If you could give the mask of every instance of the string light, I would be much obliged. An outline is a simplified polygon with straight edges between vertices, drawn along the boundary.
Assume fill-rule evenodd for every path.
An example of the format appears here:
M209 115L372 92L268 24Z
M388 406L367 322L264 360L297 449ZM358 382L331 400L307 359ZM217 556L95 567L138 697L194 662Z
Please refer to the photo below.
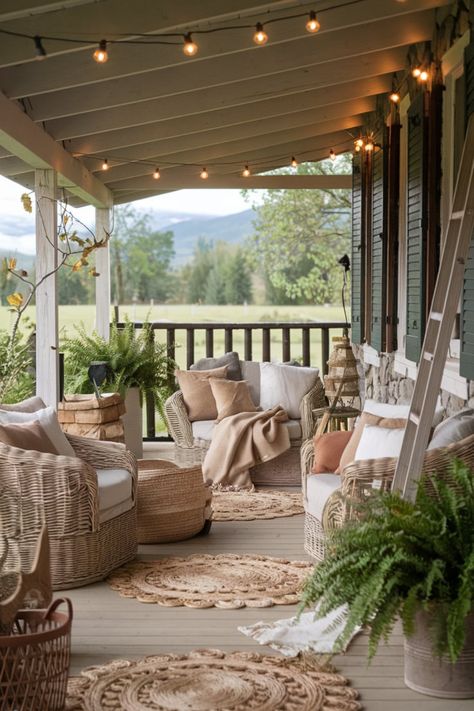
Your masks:
M412 76L415 78L419 78L422 72L422 71L419 67L415 67L412 71Z
M104 159L102 163L102 170L106 171L107 170L109 169L108 159Z
M292 155L291 162L291 166L295 168L297 167L298 163L295 157L293 156Z
M157 180L161 177L159 168L157 167L154 172L153 174L153 178Z
M321 26L319 21L318 20L314 11L311 11L309 17L308 21L306 23L306 30L310 33L314 33L318 32Z
M209 176L207 169L204 167L203 167L200 174L200 178L204 180L208 178Z
M398 92L394 91L390 94L389 99L392 103L397 104L400 102L400 95Z
M47 55L46 50L45 50L40 36L36 35L34 38L35 52L35 59L39 61L41 61L45 59Z
M374 144L372 140L370 139L366 142L364 147L366 152L372 152L374 149Z
M332 148L329 152L329 158L334 161L335 159L336 161L336 154Z
M107 62L108 58L107 46L107 42L105 39L101 39L99 45L99 47L94 51L93 55L93 59L98 63L103 63Z
M425 82L428 80L429 76L428 72L425 70L424 70L420 72L419 79L421 82Z
M268 36L264 29L262 24L259 21L256 25L256 30L253 36L253 39L256 44L262 46L268 41Z
M242 172L242 176L245 177L249 177L250 175L250 171L248 165L245 165L244 170Z
M189 32L184 36L184 40L183 51L185 55L191 57L196 55L198 51L198 45L194 42L192 38L192 34Z

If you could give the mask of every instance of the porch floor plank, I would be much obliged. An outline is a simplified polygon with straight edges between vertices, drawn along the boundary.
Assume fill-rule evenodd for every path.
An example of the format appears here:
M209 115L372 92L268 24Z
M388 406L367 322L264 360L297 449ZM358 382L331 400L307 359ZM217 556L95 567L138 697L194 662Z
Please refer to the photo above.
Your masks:
M134 600L122 598L104 582L67 592L74 605L74 617L72 641L72 674L76 675L86 666L103 663L114 658L132 658L161 652L184 653L200 647L213 647L225 650L249 650L272 653L268 648L260 646L238 632L237 626L250 624L260 620L269 621L292 616L296 611L296 606L275 606L271 608L234 610L216 609L197 610L185 608L169 608L139 603ZM424 696L408 690L403 684L403 642L400 628L396 627L388 645L382 647L370 667L366 660L367 636L361 635L355 639L346 655L338 655L334 660L335 667L347 677L359 692L366 711L472 711L474 704L473 700L449 701ZM288 518L243 522L214 522L210 535L175 544L140 546L140 559L151 559L168 555L185 555L193 553L258 553L307 560L303 550L303 515ZM160 453L148 446L146 456L155 451L155 457L162 457L164 449Z

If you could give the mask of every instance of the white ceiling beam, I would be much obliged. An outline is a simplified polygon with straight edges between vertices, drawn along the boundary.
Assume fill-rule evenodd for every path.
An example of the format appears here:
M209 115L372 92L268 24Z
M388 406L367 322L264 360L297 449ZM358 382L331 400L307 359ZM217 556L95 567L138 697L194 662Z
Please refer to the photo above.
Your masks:
M46 72L34 60L32 41L28 40L29 62L21 64L16 57L16 65L0 72L0 82L5 93L13 99L93 84L100 84L119 79L135 81L138 75L154 72L158 69L185 67L205 64L214 58L227 59L232 55L250 54L255 63L255 52L290 54L296 43L302 42L319 50L320 44L336 42L341 31L352 32L357 35L360 29L379 21L394 22L398 26L408 27L414 22L417 14L432 14L433 8L450 0L413 0L408 4L375 0L365 0L353 6L337 7L321 12L322 30L313 37L305 31L305 18L297 18L268 26L269 42L263 50L252 42L253 28L196 36L201 51L191 60L184 56L179 45L138 45L114 44L109 47L110 61L99 67L91 58L91 43L85 48L69 45L68 52L48 57L50 71ZM107 21L98 25L94 20L94 11L78 12L79 26L75 23L73 10L66 14L63 26L74 28L74 37L80 36L82 25L86 37L90 36L92 27L99 27L104 36L113 37L115 28L120 32L131 30L138 24L136 18L145 17L147 30L152 34L164 25L167 30L191 28L197 15L202 17L196 25L208 27L208 21L212 18L212 27L225 26L229 22L219 23L219 0L205 3L186 0L176 3L167 0L156 4L159 8L164 3L168 12L164 17L156 7L154 12L148 1L145 13L140 13L140 7L133 8L133 20L128 9L128 23L120 25L111 15L112 8L108 8ZM7 55L14 55L14 47L19 45L18 38L5 37ZM43 34L38 20L30 24L30 34ZM54 35L54 21L49 20L44 34ZM245 12L250 3L241 1L227 4L240 6ZM45 41L48 50L57 44ZM25 32L25 22L21 21L21 31ZM172 18L179 18L181 22L168 21ZM137 0L137 6L143 5L143 0ZM259 17L249 19L251 25ZM237 24L247 23L240 18ZM14 38L13 47L8 43Z
M289 4L287 0L270 0L259 2L252 0L181 0L161 0L153 2L149 0L135 0L131 3L120 0L103 0L86 3L87 7L82 7L80 2L76 3L66 0L62 3L49 3L65 7L55 8L55 12L35 13L28 17L24 13L18 18L12 18L6 29L33 35L38 35L92 38L96 36L110 38L134 31L147 33L183 31L191 25L234 20L238 17L255 11L265 13L270 9L278 9ZM10 65L35 64L31 40L5 36L2 39L2 57L8 57L0 63ZM91 41L75 44L59 41L45 41L50 59L65 67L64 63L73 55L73 63L83 54L90 57L90 49L95 43ZM28 5L20 0L8 0L15 5ZM3 0L0 17L7 15ZM129 39L134 35L128 34Z
M94 134L186 116L191 117L202 112L250 106L255 103L279 102L281 106L295 106L295 110L332 103L338 100L338 85L343 93L345 84L353 82L356 87L365 82L367 92L361 95L372 95L386 91L386 79L383 75L397 71L405 66L407 49L403 47L393 50L385 50L360 57L328 62L313 68L304 68L261 78L241 81L208 89L192 91L121 107L109 108L103 103L101 110L83 114L80 107L74 106L77 115L46 122L47 131L58 140L62 140ZM347 97L341 92L341 100Z
M66 112L76 113L78 106L84 112L143 101L157 95L157 87L162 98L188 91L219 86L248 79L255 80L300 67L310 68L317 74L319 64L349 57L354 58L384 49L405 46L431 38L433 27L433 12L430 10L411 14L409 24L404 17L366 23L355 32L350 28L335 33L329 32L314 37L306 33L306 37L290 41L283 45L268 45L216 58L197 60L169 69L157 69L141 75L117 78L100 84L69 88L28 97L32 117L36 120L46 120L62 115ZM11 86L8 95L17 98L24 93ZM4 84L4 78L0 76L0 84ZM53 73L48 71L45 75L49 77Z
M284 126L301 125L310 121L316 124L320 121L368 112L374 110L375 98L374 94L382 93L390 90L392 78L388 75L380 78L373 83L361 81L306 93L310 95L294 95L291 102L275 99L183 117L126 129L93 135L67 142L67 149L73 153L102 153L140 145L158 140L188 137L200 134L205 131L214 131L224 128L232 131L239 127L256 125L264 120L270 130L276 130L275 126ZM338 103L332 103L333 97Z
M2 0L2 5L0 9L0 23L4 23L19 20L29 19L32 17L37 17L43 14L62 11L75 7L95 4L97 0L50 0L48 3L43 0Z
M67 188L83 200L99 207L107 207L113 204L112 196L106 186L89 172L79 160L75 159L38 126L9 99L0 92L0 144L33 168L43 170L52 168L58 173L58 186Z
M178 148L180 155L191 150L194 155L208 156L208 148L212 152L215 146L219 146L219 152L227 151L228 146L239 146L234 152L242 151L243 158L254 146L273 145L283 142L331 133L342 130L349 130L362 125L365 117L360 114L343 116L338 118L328 115L326 120L315 120L305 111L305 121L260 121L247 125L235 126L229 129L225 128L182 137L178 140L172 138L123 149L118 153L110 155L109 163L112 167L108 174L116 176L118 166L124 166L125 170L129 169L128 161L145 160L160 164L161 160L169 161L170 156L176 155ZM87 168L93 172L98 170L98 158L82 160ZM150 167L134 163L133 168L146 173L150 173Z

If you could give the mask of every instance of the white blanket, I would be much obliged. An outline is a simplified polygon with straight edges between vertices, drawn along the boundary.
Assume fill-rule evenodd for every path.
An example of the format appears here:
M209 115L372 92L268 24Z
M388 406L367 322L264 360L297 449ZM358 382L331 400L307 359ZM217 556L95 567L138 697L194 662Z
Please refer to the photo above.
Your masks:
M240 632L253 639L262 645L266 645L289 657L297 656L301 652L313 652L319 654L328 654L346 650L351 640L341 649L335 647L336 640L344 628L347 616L347 606L342 606L324 617L317 620L313 611L302 614L299 619L294 617L277 621L273 623L260 622L250 626L238 628ZM351 639L361 630L357 629Z

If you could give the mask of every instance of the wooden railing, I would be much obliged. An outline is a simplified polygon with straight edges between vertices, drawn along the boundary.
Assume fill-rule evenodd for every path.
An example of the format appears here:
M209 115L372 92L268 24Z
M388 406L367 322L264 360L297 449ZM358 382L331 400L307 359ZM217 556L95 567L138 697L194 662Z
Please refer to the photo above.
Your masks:
M349 324L342 322L305 322L261 322L235 323L195 322L160 322L147 322L146 326L151 327L154 338L166 344L168 356L175 361L179 347L179 355L183 355L182 347L177 338L177 331L185 331L184 348L184 358L179 358L188 369L200 356L213 357L215 353L215 336L217 331L224 335L224 345L220 347L218 355L237 349L243 360L259 360L270 363L272 357L286 361L296 358L305 366L318 366L321 370L322 374L326 374L330 345L330 331L336 331L335 335L341 335L344 328L349 328ZM155 418L155 404L152 398L148 398L146 404L147 440L156 439ZM311 335L315 332L320 332L320 345L319 354L315 358ZM196 345L196 332L204 332L204 348L198 355ZM243 352L240 344L235 348L235 332L243 332ZM281 341L272 344L272 335L281 331ZM298 353L295 349L295 338L297 333L302 337L298 341ZM134 327L138 329L143 328L144 322L134 322ZM255 358L256 346L260 349L259 357ZM118 322L118 327L123 327L126 323ZM276 353L277 347L281 344L280 352Z

